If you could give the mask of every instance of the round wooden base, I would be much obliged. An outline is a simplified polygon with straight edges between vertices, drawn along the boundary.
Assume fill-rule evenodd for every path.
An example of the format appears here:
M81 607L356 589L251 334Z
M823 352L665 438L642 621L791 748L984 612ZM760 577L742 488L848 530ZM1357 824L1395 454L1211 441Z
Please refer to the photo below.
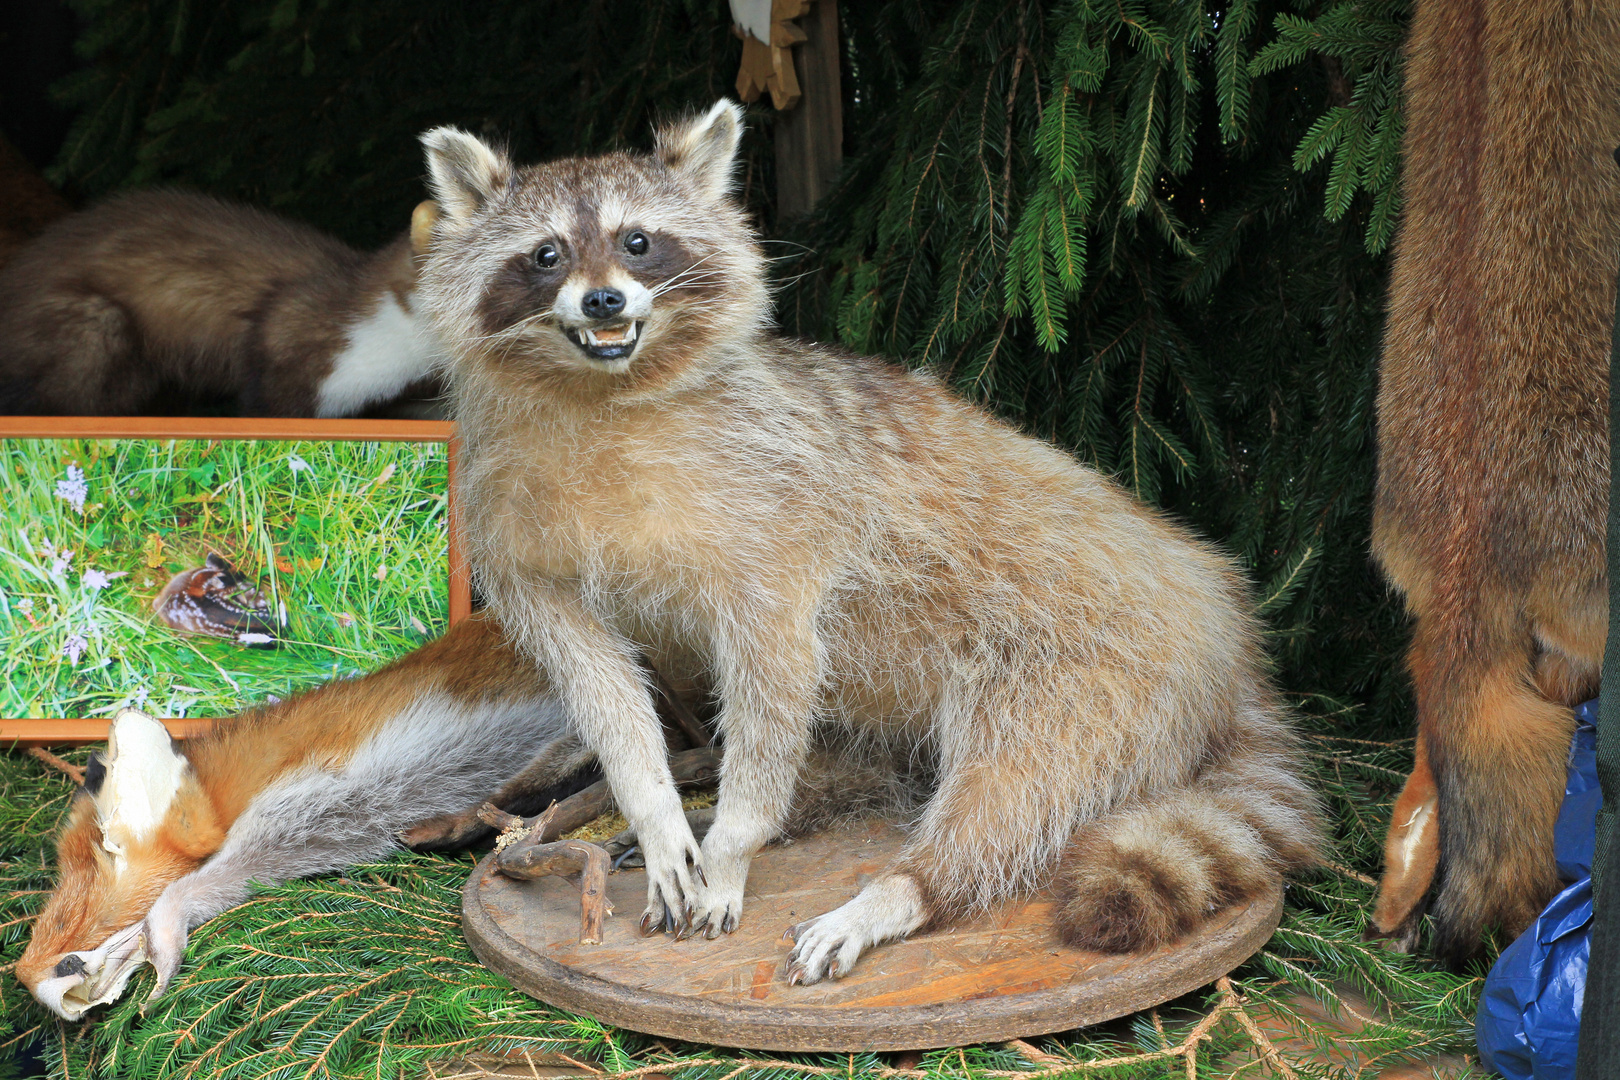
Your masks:
M546 1003L636 1031L694 1042L777 1051L863 1051L931 1048L1030 1036L1089 1025L1140 1010L1198 988L1234 968L1264 945L1282 916L1281 883L1260 898L1218 913L1183 940L1152 953L1114 957L1059 945L1050 925L1054 898L1042 894L968 923L873 949L845 979L806 987L785 984L786 927L847 902L871 876L887 867L901 843L899 830L874 822L764 849L752 862L742 924L732 936L676 942L669 936L642 938L637 927L645 902L645 876L638 870L609 875L608 894L617 915L608 919L602 945L579 945L579 885L559 877L517 882L496 872L492 856L481 862L464 888L463 927L473 951L484 964Z

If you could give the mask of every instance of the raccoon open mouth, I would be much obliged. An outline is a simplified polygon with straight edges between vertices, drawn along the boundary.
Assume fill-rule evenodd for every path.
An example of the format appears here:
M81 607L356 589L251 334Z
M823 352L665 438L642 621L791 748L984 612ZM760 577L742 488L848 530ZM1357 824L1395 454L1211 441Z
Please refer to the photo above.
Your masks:
M631 321L608 327L568 329L567 334L581 349L594 359L603 360L615 360L628 357L636 347L642 325L641 321Z

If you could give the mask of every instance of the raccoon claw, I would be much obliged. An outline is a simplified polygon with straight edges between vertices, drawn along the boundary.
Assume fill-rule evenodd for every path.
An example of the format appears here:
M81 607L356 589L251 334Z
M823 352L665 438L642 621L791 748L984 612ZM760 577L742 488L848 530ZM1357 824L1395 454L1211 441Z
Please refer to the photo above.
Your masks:
M646 911L640 923L640 930L643 936L653 936L675 926L675 919L666 904L661 911L653 909Z

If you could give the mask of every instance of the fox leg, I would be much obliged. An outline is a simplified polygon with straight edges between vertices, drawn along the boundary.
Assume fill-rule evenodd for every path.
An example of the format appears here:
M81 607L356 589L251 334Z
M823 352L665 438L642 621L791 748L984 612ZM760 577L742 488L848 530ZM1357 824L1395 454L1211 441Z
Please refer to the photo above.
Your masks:
M1425 740L1420 736L1417 741L1415 766L1395 803L1385 841L1385 867L1367 936L1386 939L1399 952L1410 952L1415 947L1425 899L1433 882L1439 857L1440 836L1437 787L1429 764Z
M1492 624L1488 616L1457 618L1446 624L1420 613L1409 658L1419 713L1419 730L1436 786L1439 840L1440 884L1433 910L1439 954L1456 964L1477 953L1483 928L1493 923L1511 936L1526 927L1558 887L1552 834L1564 787L1568 745L1573 722L1568 708L1544 698L1534 687L1532 635Z

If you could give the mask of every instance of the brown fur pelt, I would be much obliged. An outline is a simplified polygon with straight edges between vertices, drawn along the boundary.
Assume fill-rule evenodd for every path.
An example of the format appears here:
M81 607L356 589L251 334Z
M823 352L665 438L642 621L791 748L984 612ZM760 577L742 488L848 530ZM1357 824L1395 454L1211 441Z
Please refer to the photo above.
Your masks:
M0 412L61 415L174 414L219 399L233 399L244 414L287 416L348 416L391 400L430 376L439 356L430 336L419 333L411 308L418 262L409 235L367 255L305 224L190 191L148 190L128 193L55 221L0 268Z
M1418 765L1397 806L1387 842L1385 876L1371 930L1410 949L1438 863L1435 915L1438 951L1455 961L1474 953L1487 924L1517 934L1558 887L1551 833L1563 790L1572 705L1594 692L1606 634L1607 364L1620 234L1620 172L1611 156L1620 140L1620 7L1591 0L1424 0L1416 5L1406 73L1405 218L1397 244L1379 398L1379 470L1373 551L1416 619L1409 659L1419 720Z

